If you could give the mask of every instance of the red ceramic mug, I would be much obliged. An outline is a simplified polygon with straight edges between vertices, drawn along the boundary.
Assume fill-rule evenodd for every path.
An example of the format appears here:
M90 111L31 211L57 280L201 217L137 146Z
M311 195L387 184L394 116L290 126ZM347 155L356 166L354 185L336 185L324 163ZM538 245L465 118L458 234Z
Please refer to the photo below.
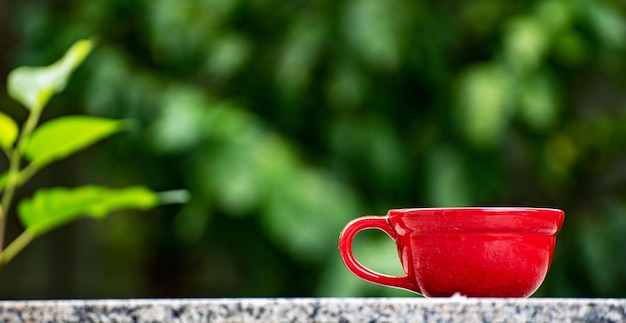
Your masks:
M528 297L539 287L546 275L551 262L557 234L564 220L564 212L558 209L502 207L482 207L478 208L426 208L390 210L386 216L368 216L357 218L346 225L339 238L340 254L347 268L358 277L372 283L408 290L430 297L459 295L471 297ZM375 272L365 267L356 260L352 251L352 241L357 233L366 229L380 229L395 241L405 276L391 276Z

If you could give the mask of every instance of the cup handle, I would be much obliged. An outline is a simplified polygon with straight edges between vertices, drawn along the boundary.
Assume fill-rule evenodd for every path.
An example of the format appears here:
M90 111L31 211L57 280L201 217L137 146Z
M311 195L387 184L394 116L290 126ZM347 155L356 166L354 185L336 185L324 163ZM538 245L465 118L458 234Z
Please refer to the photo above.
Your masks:
M353 240L357 233L366 229L378 229L386 233L392 239L396 241L396 235L386 217L376 216L364 216L351 221L346 226L341 233L339 239L339 248L341 257L348 270L358 277L366 281L376 284L403 289L418 293L420 293L420 289L411 280L408 275L402 276L391 276L375 272L367 268L358 262L353 254L352 245Z

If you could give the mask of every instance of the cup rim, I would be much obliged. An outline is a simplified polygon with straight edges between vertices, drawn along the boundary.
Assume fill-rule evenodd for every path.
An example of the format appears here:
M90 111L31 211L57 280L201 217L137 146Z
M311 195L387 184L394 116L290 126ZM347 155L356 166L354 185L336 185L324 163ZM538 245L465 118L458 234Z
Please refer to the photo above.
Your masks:
M562 226L564 218L564 211L559 209L551 208L523 207L455 207L451 208L418 208L392 209L388 211L387 217L395 227L409 229L414 232L429 233L444 233L448 232L465 233L527 233L556 234Z
M388 210L388 215L397 214L404 214L422 211L427 212L445 212L449 211L454 213L462 211L479 211L484 213L488 213L527 212L550 212L563 213L563 209L544 207L530 207L522 206L524 207L508 206L478 206L474 207L419 207L397 208Z

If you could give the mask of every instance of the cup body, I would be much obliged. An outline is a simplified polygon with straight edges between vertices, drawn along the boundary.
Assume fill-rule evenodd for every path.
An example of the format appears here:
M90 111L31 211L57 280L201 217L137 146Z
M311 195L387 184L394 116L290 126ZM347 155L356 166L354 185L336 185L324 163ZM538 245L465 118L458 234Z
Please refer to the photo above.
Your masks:
M557 234L562 225L564 217L563 211L554 209L489 207L491 208L452 208L400 209L390 210L386 217L365 217L357 219L346 226L340 238L340 251L348 269L359 277L374 283L410 290L430 297L460 295L472 297L528 297L539 287L546 275L551 262ZM394 277L376 273L364 267L355 260L351 251L351 240L358 231L371 228L382 229L396 242L400 260L406 276Z

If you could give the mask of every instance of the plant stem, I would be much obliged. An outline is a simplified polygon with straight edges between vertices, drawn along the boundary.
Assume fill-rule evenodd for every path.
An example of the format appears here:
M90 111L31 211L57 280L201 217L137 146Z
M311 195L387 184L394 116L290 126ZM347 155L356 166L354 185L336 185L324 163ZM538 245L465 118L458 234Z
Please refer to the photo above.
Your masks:
M3 194L2 199L0 203L0 262L4 263L2 248L3 247L6 222L12 199L15 191L18 173L19 173L19 168L20 154L17 149L13 151L10 160L10 165L8 173L6 188Z
M18 187L29 180L32 176L40 170L39 166L37 166L32 163L30 163L19 172L19 174L16 179L15 186L16 187ZM7 185L5 184L1 186L0 187L0 193L1 193L5 190ZM8 182L8 172L6 181Z
M35 237L30 231L26 230L20 234L16 239L11 242L3 252L2 257L0 260L0 264L3 265L7 263L11 260L25 247L32 241Z
M22 155L32 132L38 123L41 113L41 109L36 109L31 111L20 134L16 148L12 152L9 162L10 163L6 186L0 204L0 264L4 264L9 261L5 259L3 251L5 230L6 230L6 219L9 213L13 197L15 190L20 183L19 178L20 166Z
M35 166L32 162L25 167L23 168L19 174L17 185L18 186L28 181L34 174L40 170L39 166Z
M32 110L26 122L22 131L17 145L17 149L20 155L20 158L24 150L30 135L36 126L39 120L41 113L41 109L36 110Z

